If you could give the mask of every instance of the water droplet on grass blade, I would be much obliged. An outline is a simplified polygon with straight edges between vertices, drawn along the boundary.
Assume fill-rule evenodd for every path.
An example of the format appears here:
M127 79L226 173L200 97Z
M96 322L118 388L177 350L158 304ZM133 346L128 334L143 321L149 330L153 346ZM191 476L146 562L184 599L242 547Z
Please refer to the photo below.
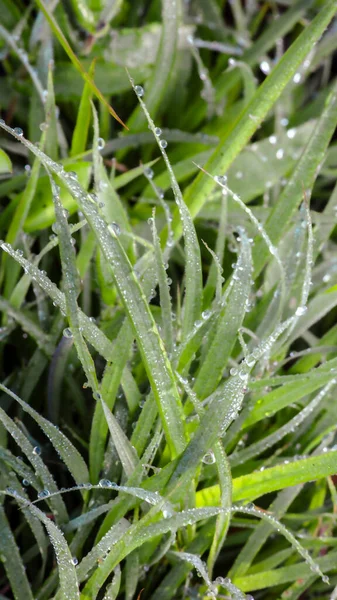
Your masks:
M157 127L155 129L155 133L158 137L159 136L163 133L162 132L161 128Z
M112 487L112 482L110 480L106 479L101 479L99 482L99 486L104 488L108 488Z
M270 73L270 66L268 62L264 60L264 61L261 62L259 66L260 66L260 70L266 75Z
M209 451L203 456L202 461L205 464L214 464L216 461L213 451Z
M159 144L161 148L165 149L166 148L168 144L166 140L165 139L161 139L163 140L160 140Z
M35 446L33 449L33 454L37 455L41 455L41 448L39 446Z
M63 336L69 339L73 337L73 334L70 328L65 328L63 331Z
M142 86L138 85L136 85L135 88L134 88L137 95L137 96L142 97L144 94L144 90Z
M154 173L152 169L148 167L144 169L144 174L150 179L152 179L154 175Z
M97 146L99 150L102 150L105 146L105 140L101 137L99 137L97 141Z
M113 222L108 226L114 235L119 236L121 232L121 228L120 227L117 223Z
M16 127L13 129L13 133L20 137L23 136L23 131L20 127Z
M215 176L215 178L214 178L216 182L222 185L225 185L227 182L227 176L223 175L221 176Z
M39 492L37 496L39 500L40 499L47 498L50 494L49 490L47 489L43 489L43 490Z

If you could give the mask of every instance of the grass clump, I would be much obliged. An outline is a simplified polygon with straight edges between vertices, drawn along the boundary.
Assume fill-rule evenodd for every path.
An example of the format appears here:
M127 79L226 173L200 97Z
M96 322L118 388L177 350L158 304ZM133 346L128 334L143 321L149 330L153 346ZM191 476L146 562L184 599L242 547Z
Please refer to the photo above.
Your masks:
M337 597L335 517L337 347L335 237L336 206L334 133L337 121L337 89L333 74L336 2L252 3L214 1L138 3L137 13L131 2L71 2L53 7L40 0L22 13L15 2L0 2L5 19L1 25L0 152L1 313L0 454L0 594L2 598L136 599L251 598L271 599Z

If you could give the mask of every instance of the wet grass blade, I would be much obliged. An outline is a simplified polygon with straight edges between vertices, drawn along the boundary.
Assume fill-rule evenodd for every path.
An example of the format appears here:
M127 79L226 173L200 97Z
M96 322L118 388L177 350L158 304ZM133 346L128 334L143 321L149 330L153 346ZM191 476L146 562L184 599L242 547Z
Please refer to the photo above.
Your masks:
M251 276L252 268L250 243L242 230L241 235L241 248L239 257L232 278L232 285L218 319L216 323L216 331L204 357L201 367L197 375L195 383L194 390L199 398L203 399L207 397L213 392L220 380L237 338L237 333L241 326L244 318L247 304L251 287Z
M233 479L233 501L236 502L240 500L252 500L270 492L332 475L336 472L336 451L329 451L318 456L293 461L288 464L282 464L266 469L262 472L257 472L239 477ZM219 503L220 497L219 487L216 485L197 492L196 499L196 506L210 506Z
M43 0L36 0L37 5L43 13L53 32L76 69L91 88L93 93L106 107L111 115L122 125L127 128L126 126L114 110L108 103L88 73L84 69L81 63L73 51L49 8L45 4Z
M89 482L89 475L87 467L83 458L67 438L59 429L38 413L30 406L22 400L12 391L2 384L0 384L0 389L5 392L17 402L18 402L25 412L27 412L38 424L47 436L64 462L67 466L74 479L77 484Z
M0 542L1 560L5 569L15 600L33 600L33 596L20 553L13 534L10 528L3 506L0 506Z
M169 446L173 456L177 455L184 449L186 442L186 435L184 427L184 418L180 399L173 371L145 296L131 264L118 238L119 230L112 226L108 227L91 198L86 194L72 174L68 174L48 157L20 134L17 138L25 144L41 161L48 169L60 177L74 197L78 200L91 228L95 233L103 253L111 270L122 301L131 323L144 360L150 382L152 386ZM62 303L61 292L49 282L48 288L49 292L53 291L58 303ZM16 137L14 130L0 123L1 127ZM1 244L2 249L8 249L8 245ZM83 354L83 361L88 359ZM70 279L69 286L73 285Z
M278 243L287 227L295 211L303 199L304 191L312 188L319 170L319 166L323 160L329 143L335 129L337 121L337 84L328 96L324 112L317 123L307 145L284 190L281 194L275 206L268 217L265 227L270 238L274 244ZM260 272L266 261L268 252L264 242L260 239L256 242L253 254L256 275Z
M310 24L293 43L277 65L259 88L251 101L229 131L222 140L212 156L205 166L206 170L213 174L221 175L225 173L233 161L254 133L280 95L287 84L295 74L297 69L310 51L314 43L318 40L333 17L337 10L333 0L326 3L320 12ZM208 195L212 190L213 186L212 182L200 174L190 187L185 197L185 201L190 210L193 219L204 204ZM181 227L176 218L173 224L176 239L181 236Z

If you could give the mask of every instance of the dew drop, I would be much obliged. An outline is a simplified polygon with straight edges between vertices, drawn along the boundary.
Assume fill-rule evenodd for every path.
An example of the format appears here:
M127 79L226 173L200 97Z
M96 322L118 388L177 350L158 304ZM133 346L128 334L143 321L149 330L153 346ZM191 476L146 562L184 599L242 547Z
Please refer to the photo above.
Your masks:
M78 561L77 557L72 557L71 561L74 566L78 565Z
M280 148L280 149L277 150L276 154L276 158L279 160L283 158L284 156L284 150Z
M307 307L303 306L300 306L296 309L295 314L296 316L300 316L304 315L307 310Z
M232 376L236 376L238 373L238 369L234 367L230 369L230 375Z
M101 137L99 137L97 141L97 144L98 150L102 150L105 146L105 140Z
M38 493L37 497L40 499L47 498L50 494L49 490L48 489L44 489Z
M155 133L157 136L161 136L162 132L161 128L157 127L155 129Z
M294 138L296 134L296 130L294 129L289 129L287 132L287 136L289 139L293 139Z
M121 229L119 225L115 222L112 222L110 225L110 227L113 232L116 236L120 235L121 231Z
M148 167L144 169L144 174L150 179L152 179L154 175L154 173L152 169Z
M30 484L29 480L25 479L22 480L22 485L26 487L30 485Z
M63 335L64 337L69 339L73 337L73 334L70 328L65 328L63 331Z
M165 139L161 139L163 140L160 140L159 144L161 148L165 149L166 148L168 144L166 140Z
M214 464L216 461L214 454L212 451L209 451L203 456L202 461L205 464Z
M20 137L23 136L23 131L20 127L16 127L13 129L13 133Z
M266 75L268 75L270 72L270 66L268 62L264 60L264 61L261 62L259 66L260 66L260 70Z
M214 178L216 182L222 185L225 185L227 182L227 176L223 175L224 176L215 176L215 178Z
M112 484L110 480L106 479L101 479L99 482L99 486L104 488L109 487L107 488L112 487Z
M273 145L277 143L277 137L274 135L273 135L269 137L269 142Z
M33 454L37 455L41 455L41 448L39 446L35 446L33 449Z
M296 83L300 83L301 79L301 74L299 73L295 73L294 77L293 78L293 82Z
M142 97L144 94L144 90L142 86L138 85L136 85L135 88L134 87L136 93L138 97Z
M76 172L74 171L69 171L65 173L68 178L69 178L76 181L78 177Z

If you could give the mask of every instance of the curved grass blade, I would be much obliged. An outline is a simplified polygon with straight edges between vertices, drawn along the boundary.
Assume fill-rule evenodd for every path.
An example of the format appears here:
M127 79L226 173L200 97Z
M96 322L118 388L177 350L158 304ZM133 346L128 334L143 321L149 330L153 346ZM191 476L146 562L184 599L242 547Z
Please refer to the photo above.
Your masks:
M38 452L14 422L5 412L1 407L0 409L0 421L13 438L34 468L36 476L40 479L44 487L47 491L46 498L49 503L48 496L53 493L57 493L58 489L52 476L42 460ZM55 515L56 521L62 523L68 521L67 511L62 498L56 495L55 497L50 498L50 505Z
M202 305L202 295L203 291L202 282L202 274L200 248L192 218L184 200L166 152L165 140L162 140L145 104L139 96L140 104L163 157L168 172L170 177L171 186L178 209L182 225L185 244L185 290L184 309L182 327L182 338L186 337L193 329L195 322L200 318ZM129 78L135 92L137 91L130 77Z
M121 570L119 565L118 564L114 570L114 575L113 579L111 583L107 588L103 600L116 600L117 597L120 589L121 581Z
M8 32L2 24L0 24L0 35L6 42L14 51L23 65L30 77L34 85L43 106L45 102L44 90L38 75L36 71L29 62L28 56L23 49L18 47L16 40L13 35Z
M0 247L19 263L30 276L44 291L60 309L62 314L66 314L66 307L65 296L47 276L33 264L24 258L8 244L0 241ZM109 359L111 350L111 343L102 331L80 310L79 318L80 320L80 326L84 335L92 345L104 358Z
M72 600L79 600L80 596L78 583L75 566L69 547L61 530L42 511L33 504L17 494L12 494L21 508L26 508L44 525L46 529L54 549L58 566L58 570L60 583L60 590L63 596Z
M265 494L288 487L322 478L336 473L336 451L331 451L305 459L295 460L287 464L283 464L268 468L261 472L256 472L233 479L233 501L246 500L253 500ZM207 506L218 504L220 499L219 487L216 485L197 492L196 497L196 506Z
M142 288L118 238L119 230L107 226L92 200L85 192L71 173L66 174L59 165L53 161L21 135L16 135L15 131L0 122L0 126L13 135L39 157L44 166L59 176L80 204L87 220L96 235L107 262L110 267L122 301L131 323L139 346L158 407L167 439L172 455L176 456L184 449L186 441L183 411L173 371ZM48 282L48 294L53 293L58 304L62 303L61 292L45 277L44 283ZM2 244L3 249L8 250L8 245ZM12 256L16 256L16 252L11 252Z
M37 345L40 348L49 356L51 355L54 346L52 341L48 335L30 318L22 311L14 307L4 298L0 297L0 310L5 314L11 317L21 326L23 330L30 335Z
M294 417L284 425L279 427L277 431L263 438L257 442L253 443L247 448L237 453L232 454L229 460L231 465L235 466L244 462L260 454L277 443L290 433L295 431L298 426L316 409L329 392L336 382L333 378L323 389L308 405Z
M84 460L78 451L63 433L59 429L38 413L18 396L4 385L0 383L0 389L6 393L21 405L24 411L28 413L38 424L47 436L53 445L63 461L65 463L77 484L89 482L89 473Z
M93 575L86 584L82 592L83 600L92 600L96 598L98 593L106 579L115 567L122 559L146 541L166 533L197 522L201 520L218 514L221 509L215 508L204 509L190 509L177 514L172 517L164 519L156 523L149 524L152 516L151 512L136 524L131 526L126 533L123 539L114 546L107 556L100 569L97 569Z

